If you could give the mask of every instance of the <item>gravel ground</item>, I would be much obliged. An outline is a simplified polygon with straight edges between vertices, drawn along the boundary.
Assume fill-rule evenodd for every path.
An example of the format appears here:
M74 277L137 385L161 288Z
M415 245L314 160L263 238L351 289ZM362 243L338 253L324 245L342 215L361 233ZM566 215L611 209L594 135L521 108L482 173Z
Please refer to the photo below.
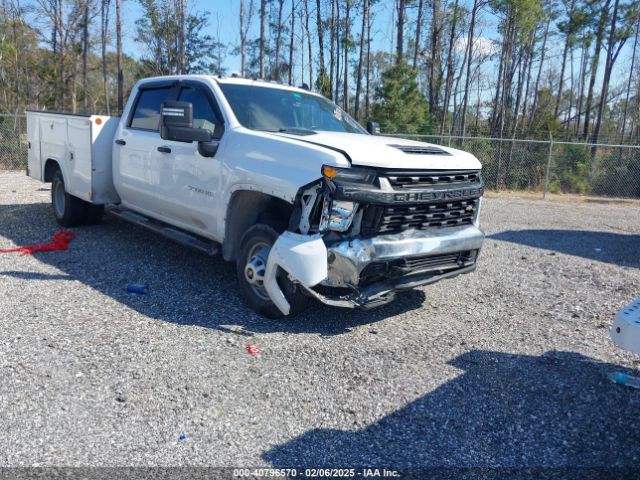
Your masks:
M488 236L476 273L403 294L395 303L370 312L353 312L320 306L295 319L274 322L257 316L241 303L232 266L107 216L100 226L78 228L70 250L25 256L0 253L0 466L160 466L183 465L232 466L386 466L402 468L437 466L500 467L637 467L640 454L640 391L612 384L604 374L638 368L638 358L617 348L609 339L609 324L616 310L640 293L640 206L631 204L569 203L498 197L485 200L481 219ZM44 242L57 230L49 205L49 187L16 173L0 173L0 248ZM125 293L126 283L149 283L147 296ZM257 344L262 353L250 357L245 344Z

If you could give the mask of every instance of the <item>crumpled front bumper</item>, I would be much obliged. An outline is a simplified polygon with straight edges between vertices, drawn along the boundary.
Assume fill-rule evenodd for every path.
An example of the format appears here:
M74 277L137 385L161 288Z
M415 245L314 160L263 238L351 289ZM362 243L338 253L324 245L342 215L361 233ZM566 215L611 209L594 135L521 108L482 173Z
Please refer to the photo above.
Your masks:
M382 235L366 239L355 238L326 245L320 235L309 236L286 232L279 237L270 253L265 278L265 285L270 297L283 313L289 314L289 305L277 284L275 271L280 267L311 296L328 305L352 308L358 307L369 308L392 301L394 292L420 286L474 271L476 258L484 239L484 233L474 225L426 231L411 230L396 234ZM418 261L408 271L398 266L398 262L405 262ZM388 268L383 272L375 271L371 277L371 266L380 266ZM438 258L444 258L448 263L437 263Z
M333 287L345 287L359 285L365 268L375 262L391 261L407 257L426 256L435 256L459 252L474 251L480 250L484 239L484 233L474 225L426 231L410 230L396 234L382 235L367 239L357 239L347 240L328 246L328 275L322 285Z
M321 291L316 288L303 287L311 296L328 305L351 308L371 308L390 302L394 297L395 292L414 288L474 271L476 267L475 261L484 241L484 233L474 225L429 231L410 230L398 234L377 236L369 239L354 239L327 246L328 275L322 283L323 287L334 287ZM362 286L366 269L372 265L384 265L413 258L422 258L427 259L423 267L405 275L387 276L382 275L375 281ZM460 262L447 265L429 265L428 259L461 253ZM334 295L330 292L334 290L350 289L348 293L341 295ZM462 252L470 252L469 258L462 257Z

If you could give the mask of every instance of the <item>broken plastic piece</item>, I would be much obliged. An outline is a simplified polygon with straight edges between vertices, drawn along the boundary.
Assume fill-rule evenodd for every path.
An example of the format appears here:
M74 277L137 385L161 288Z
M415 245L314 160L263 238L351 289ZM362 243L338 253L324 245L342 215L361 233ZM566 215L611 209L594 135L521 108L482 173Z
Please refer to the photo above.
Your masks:
M147 292L148 286L144 284L128 284L126 287L127 292L141 294L146 294Z
M71 241L75 238L75 234L70 231L61 231L54 234L51 242L29 246L18 247L9 249L0 249L1 253L19 252L23 255L30 255L37 252L67 250Z
M610 380L617 384L623 385L634 388L640 389L640 377L636 376L629 375L623 372L614 372L609 375Z
M260 349L255 345L248 343L246 346L247 351L249 354L250 355L256 355L260 353Z
M276 280L276 274L279 266L284 270L296 281L307 287L315 286L327 277L327 249L320 235L309 236L297 234L286 230L282 235L280 235L271 249L268 257L264 283L265 287L270 298L283 314L288 315L290 310L290 306Z

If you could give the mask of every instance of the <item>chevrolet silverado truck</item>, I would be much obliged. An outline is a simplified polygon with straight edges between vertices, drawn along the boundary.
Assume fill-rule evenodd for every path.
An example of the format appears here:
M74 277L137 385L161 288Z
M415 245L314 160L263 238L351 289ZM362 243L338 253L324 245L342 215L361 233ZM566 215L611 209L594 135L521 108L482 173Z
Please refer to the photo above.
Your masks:
M479 161L471 154L442 146L371 134L376 124L364 128L330 100L307 90L264 81L196 75L149 78L136 83L121 117L27 111L28 142L28 176L51 184L53 214L60 225L67 227L99 222L105 211L210 254L221 253L225 260L235 262L240 289L247 303L259 313L273 319L302 310L311 298L332 306L367 309L393 300L395 293L474 271L484 237L478 222L484 186Z

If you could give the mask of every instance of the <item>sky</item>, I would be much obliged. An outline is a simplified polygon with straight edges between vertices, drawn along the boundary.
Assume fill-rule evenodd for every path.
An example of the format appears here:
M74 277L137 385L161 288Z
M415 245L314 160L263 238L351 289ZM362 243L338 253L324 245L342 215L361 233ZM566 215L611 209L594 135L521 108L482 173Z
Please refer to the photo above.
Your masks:
M190 9L192 13L208 11L210 24L204 31L215 38L219 37L221 42L236 45L239 41L239 0L189 0ZM394 0L381 0L375 7L376 20L372 32L372 50L389 50L391 42ZM142 15L142 10L137 0L124 0L125 36L123 41L126 53L138 58L144 54L144 50L142 46L135 42L135 26L134 21ZM240 70L240 59L229 52L225 64L228 73ZM259 22L258 11L260 0L254 0L255 12L249 37L257 37L259 33ZM283 16L288 23L287 5L290 5L287 0ZM359 35L360 24L359 20L355 26ZM315 5L315 0L309 0L310 8ZM312 23L315 31L315 15ZM315 7L312 12L315 14Z
M239 43L238 22L239 0L187 0L192 13L208 11L210 24L204 31L214 38L218 37L220 41L231 45L224 64L229 74L240 69L240 58L232 54L231 48ZM380 0L374 7L374 21L372 31L372 51L380 50L391 51L394 40L394 0ZM144 46L135 41L135 20L143 15L138 0L122 0L123 16L123 40L125 53L139 59L145 54ZM498 36L496 30L497 20L486 8L479 17L476 41L480 43L485 50L491 48L491 40ZM633 39L629 39L626 44L615 67L614 77L622 80L628 76ZM553 69L558 70L562 50L557 38L552 37L548 45L544 72ZM482 64L482 75L489 83L496 68L495 59ZM260 0L254 0L255 10L250 37L254 38L259 35L259 18L257 14ZM354 34L359 35L360 21L356 18L354 22ZM298 85L299 68L299 64L294 67L294 80ZM285 22L288 15L289 0L285 1ZM574 60L575 69L578 69L579 56L577 53ZM598 89L604 69L599 68ZM310 8L314 9L315 1L309 0ZM471 0L460 0L463 5L468 4ZM482 90L491 91L488 83ZM299 62L300 55L296 55L294 63ZM605 53L603 50L601 61L603 66ZM411 38L411 33L408 29L405 36ZM412 18L416 12L410 12L408 16ZM315 28L315 14L312 23ZM464 42L459 46L464 49Z

